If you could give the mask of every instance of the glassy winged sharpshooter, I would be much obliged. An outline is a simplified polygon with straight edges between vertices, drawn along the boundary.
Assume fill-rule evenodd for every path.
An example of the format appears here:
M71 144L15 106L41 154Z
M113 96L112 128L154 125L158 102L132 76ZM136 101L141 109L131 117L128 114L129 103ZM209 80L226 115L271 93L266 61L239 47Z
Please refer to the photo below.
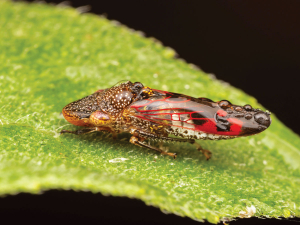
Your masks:
M98 91L86 97L71 103L64 107L62 112L66 120L75 125L87 127L76 131L61 130L62 133L84 134L99 131L111 132L115 139L118 133L127 132L131 134L130 142L136 145L158 151L162 154L171 156L176 158L176 153L167 152L144 142L148 140L186 142L196 145L197 150L201 151L208 160L211 155L210 151L203 149L199 144L195 142L195 139L210 140L221 140L257 134L263 131L269 127L271 123L270 113L257 109L252 108L250 105L240 106L232 104L226 100L215 102L206 98L196 98L181 94L158 90L145 87L142 83L126 81L118 84L110 88ZM180 138L169 137L169 135L179 136Z

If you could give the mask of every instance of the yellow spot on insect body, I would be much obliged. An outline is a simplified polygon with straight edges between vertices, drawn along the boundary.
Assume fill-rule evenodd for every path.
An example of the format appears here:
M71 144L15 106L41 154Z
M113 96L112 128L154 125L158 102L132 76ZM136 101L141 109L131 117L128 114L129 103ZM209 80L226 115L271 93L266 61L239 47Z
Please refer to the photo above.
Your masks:
M153 90L149 87L146 86L146 88L145 86L143 92L149 96L153 95Z
M169 124L169 122L165 120L161 122L164 124Z
M151 133L153 133L153 127L150 127Z
M111 124L112 121L108 115L102 112L97 110L98 111L93 112L90 117L89 119L90 123L91 123L96 126L108 125Z
M160 130L164 127L162 125L152 125L154 126L150 126L151 133L158 133L156 132Z

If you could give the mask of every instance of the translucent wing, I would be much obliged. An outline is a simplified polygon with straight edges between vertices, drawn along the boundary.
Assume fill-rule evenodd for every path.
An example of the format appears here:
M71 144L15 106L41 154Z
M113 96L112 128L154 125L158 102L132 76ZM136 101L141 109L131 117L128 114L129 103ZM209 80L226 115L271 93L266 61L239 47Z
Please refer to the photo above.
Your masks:
M228 136L246 136L256 134L261 132L269 126L271 122L269 114L252 108L247 106L243 107L234 105L227 101L213 102L212 100L205 98L195 98L180 94L158 90L154 90L155 95L143 100L137 101L130 105L131 108L135 110L135 116L139 118L151 121L155 123L181 128L179 132L187 132L191 130L198 132Z
M199 131L210 133L218 133L221 131L217 124L216 118L216 114L220 108L219 108L218 104L206 98L195 98L188 96L180 94L162 91L158 90L154 90L155 96L133 103L130 107L136 111L136 117L151 121L156 123ZM230 127L225 127L224 125L223 130L224 134L230 131Z

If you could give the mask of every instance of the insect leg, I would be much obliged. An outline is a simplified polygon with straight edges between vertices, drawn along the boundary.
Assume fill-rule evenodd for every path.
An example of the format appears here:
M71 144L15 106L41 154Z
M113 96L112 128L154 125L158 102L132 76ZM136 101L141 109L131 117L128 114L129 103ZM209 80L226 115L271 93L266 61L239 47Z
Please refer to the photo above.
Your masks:
M206 158L206 160L209 160L211 158L212 154L210 151L202 148L201 145L196 142L194 142L195 147L196 145L197 150L201 152Z
M133 136L130 138L130 142L141 147L149 148L149 149L157 151L164 155L168 155L173 157L175 159L177 155L176 153L172 153L166 152L160 149L144 143L141 141L140 140L141 138L136 136Z
M206 158L206 160L209 160L211 157L212 153L208 150L204 149L193 139L186 139L178 138L166 137L162 137L163 140L167 140L179 142L187 142L195 145L198 151L200 151Z
M209 160L211 157L212 153L208 150L202 148L194 139L190 139L176 138L160 136L155 134L145 132L141 130L134 130L131 132L134 136L131 137L130 142L132 143L140 146L149 148L160 152L163 154L169 155L174 157L175 159L176 157L176 153L170 153L170 154L158 148L153 147L142 142L145 139L153 139L167 141L186 142L193 144L196 146L197 150L201 152L206 158L206 160ZM140 137L142 140L141 142L139 139Z
M212 153L208 150L204 149L193 139L174 138L170 137L157 137L157 139L160 139L168 141L181 142L187 142L195 145L198 151L200 151L206 158L206 160L209 160L211 157Z
M70 133L78 135L82 134L86 134L89 133L94 132L96 131L95 127L91 127L93 128L85 128L74 131L65 130L61 130L60 133L61 134L66 133Z
M109 132L113 134L113 138L115 139L116 137L116 133L113 132L110 128L104 127L88 127L90 128L85 128L74 131L65 130L61 130L60 134L66 133L70 133L78 135L90 133L98 131L104 131Z

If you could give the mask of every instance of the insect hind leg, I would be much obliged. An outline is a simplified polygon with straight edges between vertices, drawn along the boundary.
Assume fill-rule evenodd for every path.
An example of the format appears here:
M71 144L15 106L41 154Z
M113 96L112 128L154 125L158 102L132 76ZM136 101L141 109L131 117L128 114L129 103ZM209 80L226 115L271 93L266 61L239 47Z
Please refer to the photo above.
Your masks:
M163 140L178 142L187 142L192 144L196 146L196 149L202 153L206 158L206 160L209 160L211 158L212 154L210 151L202 148L201 145L196 142L195 139L187 139L179 138L165 137L160 138Z
M212 154L210 151L202 148L201 145L196 142L192 143L195 145L197 150L201 152L206 158L206 160L209 160L211 158Z
M158 148L156 148L152 146L149 144L148 145L142 142L143 140L147 139L151 139L159 141L161 140L164 141L185 142L187 142L195 145L197 150L201 152L206 158L206 160L209 160L211 157L212 153L208 150L202 148L195 140L196 139L191 139L177 138L160 136L155 134L150 133L140 130L134 130L130 133L133 134L133 135L130 140L131 143L144 147L158 151L162 153L163 154L173 156L175 159L176 157L176 153L171 153L169 154ZM139 139L140 137L141 141Z
M162 137L163 140L168 140L176 142L187 142L192 144L196 146L196 149L202 153L206 158L206 160L209 160L211 158L212 154L210 151L202 148L201 145L196 142L195 139L188 139L178 138L166 137Z

